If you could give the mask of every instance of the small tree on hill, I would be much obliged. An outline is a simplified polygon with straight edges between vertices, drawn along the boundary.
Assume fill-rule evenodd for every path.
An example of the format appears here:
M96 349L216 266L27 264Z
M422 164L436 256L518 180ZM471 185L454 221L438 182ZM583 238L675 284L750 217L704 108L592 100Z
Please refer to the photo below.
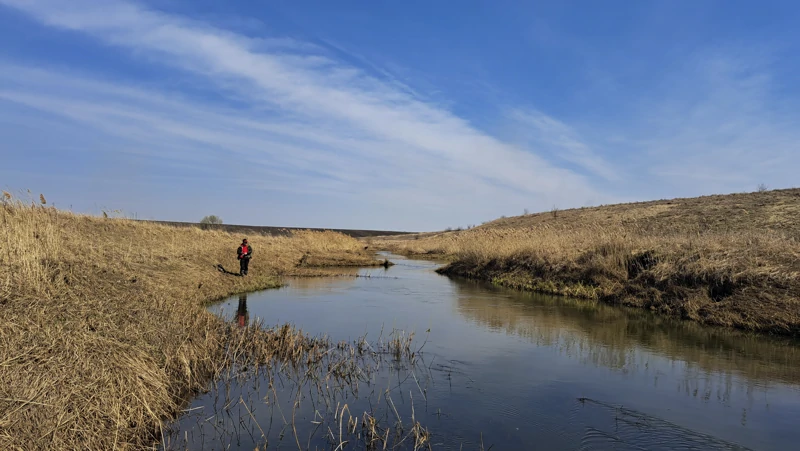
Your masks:
M210 215L203 217L200 222L200 224L205 225L212 225L223 224L223 220L219 217L215 215Z

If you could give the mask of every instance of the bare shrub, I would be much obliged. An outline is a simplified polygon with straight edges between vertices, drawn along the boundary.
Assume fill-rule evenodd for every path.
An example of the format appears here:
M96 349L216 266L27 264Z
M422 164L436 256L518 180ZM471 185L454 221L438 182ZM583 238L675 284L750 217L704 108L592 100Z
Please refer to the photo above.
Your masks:
M209 215L204 217L200 220L200 224L207 225L214 225L223 224L223 219L215 215Z

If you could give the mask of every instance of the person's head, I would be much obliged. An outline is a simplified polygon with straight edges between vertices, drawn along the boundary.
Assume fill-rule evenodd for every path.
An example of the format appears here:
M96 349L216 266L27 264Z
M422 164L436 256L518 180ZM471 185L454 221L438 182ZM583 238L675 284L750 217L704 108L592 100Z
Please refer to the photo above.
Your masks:
M248 244L248 241L245 237L242 242L242 244Z

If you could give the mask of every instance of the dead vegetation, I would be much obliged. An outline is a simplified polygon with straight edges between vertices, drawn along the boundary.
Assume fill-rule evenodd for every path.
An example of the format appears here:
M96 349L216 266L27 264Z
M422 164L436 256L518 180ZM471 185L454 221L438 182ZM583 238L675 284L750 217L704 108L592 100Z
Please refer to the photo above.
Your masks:
M233 336L228 327L202 307L208 302L236 293L277 286L282 275L301 274L306 270L300 263L304 256L313 256L317 262L356 265L378 264L356 239L332 232L295 232L287 237L248 236L255 250L249 277L237 277L218 271L217 265L236 271L235 249L243 237L217 231L172 227L123 219L77 215L47 207L44 197L21 202L4 192L0 209L0 417L0 449L146 449L159 440L162 421L175 415L187 396L199 390L227 364ZM256 338L266 341L284 340L285 335L274 333ZM290 343L283 352L295 352L297 343Z
M800 189L785 190L583 208L500 219L467 231L385 238L373 245L409 255L426 255L451 261L441 272L445 274L493 281L498 284L527 290L572 296L650 309L667 315L709 324L784 335L800 335L800 221Z
M428 381L429 375L424 365L419 364L419 350L412 348L413 335L395 330L385 339L381 336L372 344L365 337L349 342L334 342L325 337L310 337L288 325L266 328L259 322L244 328L230 327L225 354L229 363L221 367L216 377L217 382L206 403L194 408L176 424L164 431L165 449L215 449L248 444L259 449L279 446L284 440L291 449L361 449L368 450L391 449L431 449L430 434L415 418L413 402L410 417L399 413L391 396L402 383L397 380L397 387L376 389L376 376L381 373L404 374L405 379ZM425 390L417 383L418 396L424 398ZM367 410L358 411L355 404L370 406Z

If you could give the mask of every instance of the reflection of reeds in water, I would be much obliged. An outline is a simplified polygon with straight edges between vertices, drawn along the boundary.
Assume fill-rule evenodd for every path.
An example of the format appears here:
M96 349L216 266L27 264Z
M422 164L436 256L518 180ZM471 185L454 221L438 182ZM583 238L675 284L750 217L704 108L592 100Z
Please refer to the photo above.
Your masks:
M341 267L342 268L314 268L303 271L302 276L289 278L285 281L288 287L292 289L302 290L313 292L323 289L329 291L333 289L349 287L353 285L356 279L383 279L387 278L396 279L396 277L386 275L384 269L369 269Z
M359 268L315 268L306 271L302 277L296 277L286 280L286 283L290 289L295 289L312 291L320 289L327 289L327 290L351 286L359 274Z
M332 449L431 449L430 434L416 419L412 392L410 417L401 415L392 399L392 389L376 391L374 376L385 369L405 374L404 380L413 381L420 397L426 399L426 390L422 385L431 378L424 365L419 365L419 350L412 347L413 334L395 330L386 338L370 344L364 337L352 342L333 342L325 337L311 337L288 325L267 329L257 323L244 328L230 327L225 353L230 364L216 368L213 413L199 407L188 412L194 424L184 417L181 423L184 427L176 427L165 436L165 449L210 449L204 446L239 444L244 440L266 448L273 441L288 440L300 449L310 449L324 443ZM371 390L368 396L371 409L358 413L351 411L351 404L358 399L361 386L366 384ZM267 391L263 398L255 399L260 390ZM299 418L310 413L313 419L304 421ZM269 409L269 415L263 415L262 409Z
M500 295L486 298L487 285L478 283L458 283L458 309L461 314L479 323L512 335L523 337L535 344L557 348L561 353L595 365L629 370L646 365L641 354L632 351L647 350L670 359L687 362L687 372L716 372L742 375L752 382L767 383L774 381L800 385L800 349L796 342L786 339L774 339L725 329L705 327L691 322L671 320L656 315L610 306L595 302L527 293L520 293L494 288Z

